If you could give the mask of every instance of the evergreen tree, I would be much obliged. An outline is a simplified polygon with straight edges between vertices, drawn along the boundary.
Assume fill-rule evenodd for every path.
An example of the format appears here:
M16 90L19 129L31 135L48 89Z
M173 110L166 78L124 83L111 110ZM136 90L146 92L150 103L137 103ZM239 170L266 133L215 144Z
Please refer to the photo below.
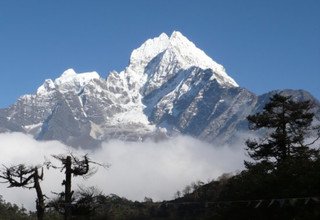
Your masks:
M276 94L270 98L270 102L266 104L262 112L247 117L249 123L249 127L251 130L266 129L269 131L267 137L257 140L247 140L247 151L251 158L259 162L257 163L271 164L278 165L290 159L299 159L301 160L310 159L315 155L317 151L309 147L319 139L319 137L309 143L305 142L307 138L313 135L316 129L312 124L314 113L311 112L312 108L312 104L311 101L293 101L291 96L286 97L279 94ZM247 167L253 163L245 162Z

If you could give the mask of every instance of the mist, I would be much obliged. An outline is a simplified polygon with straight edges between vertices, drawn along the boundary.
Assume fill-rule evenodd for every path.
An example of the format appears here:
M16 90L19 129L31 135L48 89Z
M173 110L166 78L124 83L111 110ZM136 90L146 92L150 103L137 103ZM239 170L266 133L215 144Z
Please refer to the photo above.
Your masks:
M88 179L84 179L80 177L73 178L73 190L75 190L80 186L94 186L101 190L106 194L115 194L133 200L142 200L146 197L150 197L155 201L172 199L174 194L178 190L182 190L186 185L199 180L207 182L218 177L224 173L235 172L242 169L245 156L243 144L236 146L226 146L216 147L187 136L178 136L171 139L158 142L151 141L139 142L127 142L114 140L102 144L102 148L92 151L76 150L68 147L57 141L36 141L30 136L20 133L8 133L4 134L0 134L0 163L7 166L23 163L27 165L35 165L42 164L46 158L57 163L50 155L72 152L76 155L83 155L87 152L92 160L101 163L112 165L106 169L98 166L98 172ZM0 193L6 201L22 205L27 209L34 210L36 195L34 189L7 188L8 184L2 183L0 186ZM61 183L65 175L58 170L45 170L44 180L41 184L44 192L50 199L55 196L50 192L60 192L64 189Z

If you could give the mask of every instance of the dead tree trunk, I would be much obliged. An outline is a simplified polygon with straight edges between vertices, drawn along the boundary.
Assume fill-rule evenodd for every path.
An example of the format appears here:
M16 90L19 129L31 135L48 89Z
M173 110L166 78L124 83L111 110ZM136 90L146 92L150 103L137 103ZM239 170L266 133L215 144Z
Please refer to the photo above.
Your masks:
M41 171L41 175L39 175L38 168L39 167L27 167L23 164L18 164L20 165L9 167L4 167L4 169L0 171L0 178L4 179L9 183L9 187L20 187L29 189L33 188L36 190L37 198L36 202L37 218L38 220L42 220L44 219L45 209L45 205L44 196L42 190L41 191L40 181L43 180L43 168Z
M98 163L90 161L86 154L81 158L77 158L71 154L69 155L53 155L53 157L61 161L62 164L61 171L64 170L65 172L65 178L62 183L63 186L64 184L65 189L60 198L64 201L63 202L62 208L63 207L64 220L70 220L72 216L72 204L73 192L71 187L72 185L72 175L75 176L85 176L90 174L89 171L89 163L97 164L98 165L103 166ZM60 167L54 166L51 167L58 168Z
M72 165L71 156L67 156L66 158L65 169L66 178L64 182L65 188L65 208L64 219L67 220L71 219L71 208L72 196L73 192L71 190L71 185Z
M34 168L34 187L36 191L37 195L36 205L37 215L37 219L39 220L43 220L44 216L45 209L44 196L41 189L39 181L39 179L42 179L43 173L43 169L41 176L39 176L37 168Z

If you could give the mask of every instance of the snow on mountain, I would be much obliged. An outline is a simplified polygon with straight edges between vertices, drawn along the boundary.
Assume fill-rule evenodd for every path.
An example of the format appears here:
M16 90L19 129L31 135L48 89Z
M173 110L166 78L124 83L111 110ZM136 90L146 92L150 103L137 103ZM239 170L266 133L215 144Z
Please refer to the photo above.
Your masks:
M64 71L61 76L53 81L50 79L45 80L44 84L38 88L37 93L37 95L44 95L48 92L53 91L51 90L57 89L61 92L68 92L72 90L75 92L78 92L86 85L91 81L95 79L99 79L100 77L98 73L97 72L93 72L81 73L77 74L73 69L69 69L65 71Z
M32 135L38 140L58 140L75 147L96 147L102 141L115 138L132 141L138 141L148 138L160 138L177 133L188 134L206 141L224 143L230 141L241 130L246 130L246 116L255 110L261 101L257 96L245 89L239 87L237 83L227 74L222 66L214 61L179 32L175 31L169 36L164 33L157 37L148 40L132 52L128 67L119 73L112 71L105 80L96 72L77 73L72 69L65 70L61 76L54 80L48 79L38 88L35 94L21 96L17 102L8 108L0 110L0 132L13 131L23 131Z
M147 93L163 85L169 78L174 76L178 71L182 69L186 70L192 67L198 67L204 70L209 68L214 72L210 80L216 79L221 85L229 87L233 86L237 87L238 85L232 78L227 75L223 67L214 61L179 32L174 31L169 38L165 33L156 38L148 40L137 49L132 52L130 59L130 63L127 69L120 73L129 78L140 86L148 81L148 85L145 89ZM131 75L134 71L135 75Z

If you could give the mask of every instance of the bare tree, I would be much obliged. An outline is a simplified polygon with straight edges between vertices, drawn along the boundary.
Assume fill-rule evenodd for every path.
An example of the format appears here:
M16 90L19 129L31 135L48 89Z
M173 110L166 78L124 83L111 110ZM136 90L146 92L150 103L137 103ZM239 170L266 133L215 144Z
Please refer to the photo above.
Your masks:
M64 186L64 192L60 194L60 202L56 203L56 208L61 208L62 206L63 211L64 219L67 220L71 219L72 211L72 204L74 191L72 191L72 176L81 176L87 178L94 174L97 170L94 168L89 168L90 164L94 164L105 167L109 165L104 165L91 161L87 155L80 157L76 157L71 153L68 155L53 155L54 158L59 160L62 164L62 166L54 166L51 162L47 163L47 167L48 166L59 169L65 172L65 178L62 183ZM61 207L61 202L63 203Z
M46 206L45 205L45 196L42 191L40 184L40 181L42 181L44 172L43 171L43 167L41 167L41 174L39 174L38 169L40 169L40 167L36 166L27 167L23 164L19 164L19 165L8 167L3 166L5 167L0 171L0 178L5 179L4 183L9 183L9 188L12 187L20 187L30 189L34 188L36 190L37 198L36 202L37 218L39 220L43 220Z

